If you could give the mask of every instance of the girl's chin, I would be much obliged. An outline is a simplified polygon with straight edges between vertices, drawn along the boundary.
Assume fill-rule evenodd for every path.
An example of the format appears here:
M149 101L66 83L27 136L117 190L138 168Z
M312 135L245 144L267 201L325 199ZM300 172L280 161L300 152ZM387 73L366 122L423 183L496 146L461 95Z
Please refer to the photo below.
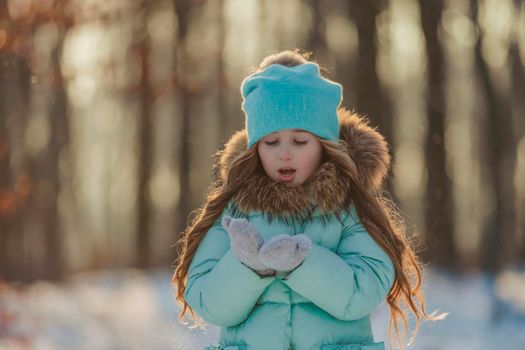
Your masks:
M303 183L295 176L290 177L279 177L278 179L274 179L278 182L283 184L287 186L293 187L301 185Z

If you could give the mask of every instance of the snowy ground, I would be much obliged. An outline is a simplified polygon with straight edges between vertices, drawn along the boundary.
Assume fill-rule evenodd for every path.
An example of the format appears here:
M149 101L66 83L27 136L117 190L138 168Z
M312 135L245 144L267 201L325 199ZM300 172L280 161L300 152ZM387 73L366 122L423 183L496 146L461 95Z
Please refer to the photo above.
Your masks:
M167 270L157 270L146 273L135 270L119 270L76 275L71 277L68 282L58 285L42 281L28 286L15 286L0 283L0 350L34 349L39 350L85 349L96 350L132 350L136 349L189 350L201 349L205 345L215 342L218 336L218 329L210 324L206 330L190 329L177 321L178 309L174 303L170 284L171 272ZM416 344L410 349L447 350L464 349L481 350L525 350L525 269L504 272L495 279L482 275L460 276L433 270L428 272L426 290L429 311L437 308L450 314L444 321L423 323ZM383 304L373 313L373 324L376 340L385 340L388 317L387 309Z

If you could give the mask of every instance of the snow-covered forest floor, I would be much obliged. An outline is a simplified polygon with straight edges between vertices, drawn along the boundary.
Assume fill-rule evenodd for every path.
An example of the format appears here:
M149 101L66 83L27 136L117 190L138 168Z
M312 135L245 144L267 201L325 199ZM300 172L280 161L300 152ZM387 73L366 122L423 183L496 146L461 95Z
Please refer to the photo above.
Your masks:
M88 350L132 350L137 349L188 350L201 349L205 345L214 343L218 336L218 328L209 324L205 330L191 329L177 321L178 309L174 301L171 286L171 270L154 270L146 272L135 270L112 270L73 275L65 283L55 284L43 281L28 285L0 284L0 350L34 349L39 350ZM446 350L464 349L473 350L525 350L525 268L508 270L493 278L480 274L460 275L429 269L426 274L427 309L431 311L437 308L450 314L444 321L423 323L416 342L410 349ZM381 304L373 314L373 326L376 340L383 340L387 337L388 313L386 306Z

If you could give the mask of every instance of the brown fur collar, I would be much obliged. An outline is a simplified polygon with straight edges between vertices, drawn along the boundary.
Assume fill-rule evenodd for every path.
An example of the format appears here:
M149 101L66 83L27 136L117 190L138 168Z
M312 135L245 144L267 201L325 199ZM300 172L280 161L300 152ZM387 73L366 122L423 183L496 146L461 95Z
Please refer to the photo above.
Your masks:
M280 183L275 182L266 176L263 171L249 180L247 184L234 197L235 206L243 213L260 210L271 216L305 219L309 218L316 209L324 213L336 212L344 207L348 199L346 196L349 184L331 161L325 161L312 176L301 185L293 187ZM338 111L340 130L340 139L346 141L348 148L348 153L356 165L359 181L372 192L380 191L384 179L389 171L390 163L390 157L387 144L383 136L377 131L369 126L367 120L341 107ZM232 163L246 148L246 130L241 130L234 134L226 144L218 159L219 175L223 181Z
M234 197L236 207L243 213L259 210L266 213L271 217L275 216L303 221L311 219L316 209L323 214L339 211L344 205L348 191L348 182L344 181L342 176L331 161L327 161L319 166L316 172L300 186L289 186L283 183L275 182L263 173L252 177Z

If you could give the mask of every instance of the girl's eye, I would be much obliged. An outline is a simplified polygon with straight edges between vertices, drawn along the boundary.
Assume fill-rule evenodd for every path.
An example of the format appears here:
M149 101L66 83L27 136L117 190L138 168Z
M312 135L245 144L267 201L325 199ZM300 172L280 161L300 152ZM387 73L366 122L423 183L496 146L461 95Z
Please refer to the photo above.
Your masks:
M276 144L280 141L276 140L274 141L265 141L264 143L269 146L277 145ZM307 144L307 141L302 141L294 140L294 143L301 146Z

